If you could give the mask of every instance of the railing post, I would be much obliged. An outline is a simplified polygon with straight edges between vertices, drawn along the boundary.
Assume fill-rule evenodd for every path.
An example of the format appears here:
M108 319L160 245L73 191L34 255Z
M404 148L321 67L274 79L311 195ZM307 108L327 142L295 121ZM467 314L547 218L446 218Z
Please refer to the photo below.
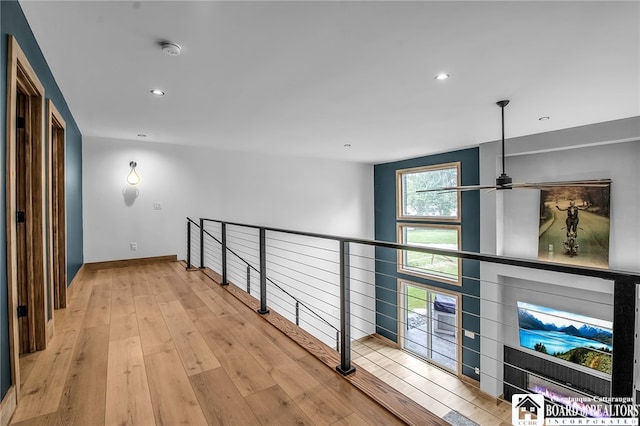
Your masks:
M261 314L265 314L269 312L267 308L267 292L266 259L266 231L264 228L260 228L259 233L259 245L260 267L260 308L257 312Z
M204 269L204 236L205 238L204 229L204 219L200 217L200 265L200 269Z
M250 276L251 269L249 265L248 264L246 270L246 274L247 280L246 278L247 292L249 294L251 294L251 285L250 287L251 274Z
M345 376L355 372L355 368L351 365L350 308L350 264L349 241L340 241L340 311L341 335L340 344L341 364L335 369Z
M192 268L191 267L191 222L188 218L187 221L187 270Z
M630 278L621 278L614 281L613 310L613 329L611 391L611 398L629 398L633 397L634 373L634 357L636 313L636 283Z
M222 280L221 285L228 285L227 274L227 252L226 229L226 223L222 222L221 225L221 252L222 274Z
M299 301L296 300L295 307L295 314L296 326L299 326Z
M336 351L340 352L340 331L336 331Z

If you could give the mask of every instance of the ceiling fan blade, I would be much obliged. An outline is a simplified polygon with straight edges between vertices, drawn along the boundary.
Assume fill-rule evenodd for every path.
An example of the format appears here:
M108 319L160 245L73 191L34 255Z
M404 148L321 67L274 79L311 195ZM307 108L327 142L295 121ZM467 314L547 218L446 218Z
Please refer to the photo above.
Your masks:
M415 191L419 193L430 192L441 192L464 191L469 191L487 189L495 189L495 186L491 185L472 185L470 186L466 186L446 187L431 189L419 190Z
M610 185L611 181L610 179L603 179L601 180L593 180L575 181L553 182L527 183L515 183L511 186L514 188L531 189L550 189L560 187L565 187L569 186L578 187L590 187L595 188L602 187L606 187Z

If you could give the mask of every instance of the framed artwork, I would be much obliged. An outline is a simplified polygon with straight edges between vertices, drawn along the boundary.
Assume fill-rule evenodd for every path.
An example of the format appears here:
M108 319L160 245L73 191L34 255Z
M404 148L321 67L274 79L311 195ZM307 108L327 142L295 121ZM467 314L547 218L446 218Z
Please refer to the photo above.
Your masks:
M609 260L610 212L610 185L603 187L562 186L540 191L540 198L538 259L552 262L602 268L608 268Z

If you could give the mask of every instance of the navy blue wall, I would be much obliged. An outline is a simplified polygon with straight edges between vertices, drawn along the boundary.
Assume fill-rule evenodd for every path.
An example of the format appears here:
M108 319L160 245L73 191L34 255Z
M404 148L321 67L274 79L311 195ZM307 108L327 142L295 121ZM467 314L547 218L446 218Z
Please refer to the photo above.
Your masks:
M45 96L52 100L66 122L66 165L67 250L68 284L73 279L83 262L82 188L82 135L50 70L18 2L14 0L2 0L0 4L0 85L1 89L0 104L0 174L2 178L2 196L0 200L0 284L0 365L0 399L4 397L11 384L9 342L7 278L5 218L5 210L6 190L4 182L5 172L6 109L6 77L8 37L9 33L15 37L45 89Z
M398 343L397 277L411 281L462 293L462 328L479 334L479 324L480 296L479 281L480 272L478 262L462 260L462 286L450 285L397 272L397 260L396 251L379 247L376 251L376 291L377 333ZM396 170L454 162L461 162L461 185L479 185L479 148L463 150L378 165L374 166L375 202L375 240L396 242L397 223L396 214ZM480 252L480 200L478 191L462 192L461 207L462 251ZM473 370L480 365L480 350L478 334L474 340L464 336L462 342L462 374L480 380ZM411 222L403 219L402 222Z

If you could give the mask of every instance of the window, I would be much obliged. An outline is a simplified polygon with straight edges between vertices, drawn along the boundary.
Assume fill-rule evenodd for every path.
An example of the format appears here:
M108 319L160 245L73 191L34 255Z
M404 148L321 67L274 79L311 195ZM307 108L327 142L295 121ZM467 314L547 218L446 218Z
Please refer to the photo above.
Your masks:
M397 219L403 221L398 223L397 241L402 244L453 250L461 250L461 238L460 195L459 191L434 192L417 192L423 190L460 186L460 162L454 162L422 167L396 170L397 190ZM456 257L439 255L407 250L398 250L398 271L417 276L453 284L461 284L461 261ZM449 225L452 221L459 223Z
M452 284L460 284L461 263L459 258L454 257L407 250L398 250L398 270L405 273L429 278ZM398 240L401 244L452 250L459 250L461 229L459 225L414 224L402 223L398 225Z
M396 171L397 182L398 206L397 215L398 219L430 219L442 221L460 221L460 200L458 191L438 192L416 192L425 189L436 189L446 187L460 186L460 162L424 167L400 170Z

